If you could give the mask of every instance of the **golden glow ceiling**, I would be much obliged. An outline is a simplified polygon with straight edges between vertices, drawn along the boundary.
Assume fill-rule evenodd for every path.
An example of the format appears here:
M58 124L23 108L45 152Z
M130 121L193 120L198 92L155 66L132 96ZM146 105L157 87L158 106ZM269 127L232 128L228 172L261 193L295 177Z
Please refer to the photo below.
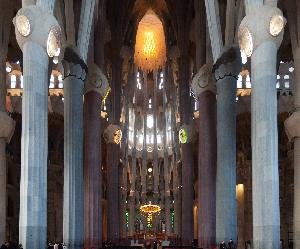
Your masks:
M139 23L137 32L134 59L136 65L144 71L151 71L156 70L163 67L166 61L166 52L165 37L162 23L156 14L150 9L141 20Z

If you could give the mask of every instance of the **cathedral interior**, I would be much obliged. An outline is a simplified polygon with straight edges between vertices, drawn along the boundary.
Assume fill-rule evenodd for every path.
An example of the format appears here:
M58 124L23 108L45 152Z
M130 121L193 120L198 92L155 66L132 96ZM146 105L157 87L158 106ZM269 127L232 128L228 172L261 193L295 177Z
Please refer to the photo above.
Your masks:
M68 249L115 248L141 248L154 241L165 248L233 248L276 249L289 248L300 249L300 43L300 1L294 0L0 0L0 245L6 241L21 243L24 249L45 249L49 243L62 243ZM232 239L234 247L218 247Z

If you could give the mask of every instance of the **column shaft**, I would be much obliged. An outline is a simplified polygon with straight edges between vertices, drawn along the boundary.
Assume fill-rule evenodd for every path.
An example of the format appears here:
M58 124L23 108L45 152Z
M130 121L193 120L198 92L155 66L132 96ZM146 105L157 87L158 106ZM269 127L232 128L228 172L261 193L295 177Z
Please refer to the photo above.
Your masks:
M210 91L204 91L198 98L200 118L199 121L199 139L198 184L198 247L206 249L210 249L215 246L216 238L216 146L217 142L216 137L216 95Z
M120 192L119 185L119 152L120 148L118 144L108 143L107 146L107 180L108 178L107 187L107 204L108 208L107 213L107 222L108 240L114 243L118 242L119 238L119 221L120 223L119 214L120 210L119 209L119 190Z
M47 228L47 164L48 142L48 58L44 49L37 44L27 41L23 47L23 74L24 84L22 100L22 120L21 157L21 171L20 194L19 242L22 243L24 249L38 249L45 248L46 244Z
M102 245L102 192L101 147L101 122L100 118L101 104L101 95L93 90L85 94L84 109L84 117L85 145L84 152L85 150L84 167L84 241L85 247L90 248L94 247L99 249Z
M73 249L82 249L83 247L84 228L83 219L84 214L83 199L83 88L84 84L82 80L73 76L69 76L64 79L64 196L63 215L64 213L63 222L63 239L68 248Z
M182 228L181 226L182 243L185 245L191 245L194 237L193 236L193 201L194 197L193 182L193 163L192 146L191 142L186 144L181 144L182 156L182 195L181 199L182 205L182 215L181 220Z
M130 195L129 200L129 235L132 236L134 235L135 231L135 197L133 196L131 197Z
M0 137L0 243L3 243L6 239L6 209L7 199L6 182L7 172L6 159L6 155L5 151L6 141L4 137ZM6 110L6 84L5 59L1 58L0 59L0 112L5 112Z
M300 168L300 138L297 136L294 140L294 222L293 220L294 225L294 229L293 233L294 236L293 245L295 249L299 249L300 247L300 197Z
M252 183L253 205L253 236L254 248L275 249L279 249L280 231L279 193L278 158L278 145L277 122L276 72L276 64L277 48L275 43L271 42L263 42L254 52L251 59L252 93L251 99L252 139Z
M224 78L220 78L217 83L217 171L216 194L216 240L218 244L223 240L227 242L232 238L235 242L237 238L237 221L236 198L236 114L235 109L236 101L235 103L236 95L236 78L229 76L225 76Z
M293 225L294 225L293 238L293 245L295 249L300 249L300 139L298 135L299 134L295 134L294 139L294 215L293 213L294 218ZM300 47L298 47L294 49L294 53L293 53L295 69L296 83L294 86L294 93L293 91L294 99L294 106L296 110L296 112L299 112L300 102L300 56L299 58L300 52Z
M6 144L5 138L0 138L0 243L2 243L7 240L6 239L6 206L7 202L6 179L7 175L6 158L5 148Z
M182 209L182 204L181 206L182 201L181 194L181 189L180 191L179 189L175 191L175 203L174 208L175 222L174 226L175 224L174 230L178 237L181 237L182 225L181 227L182 213L181 215Z
M169 235L171 234L171 214L170 210L171 206L171 201L170 196L165 196L165 220L166 224L165 222L166 228L166 234Z

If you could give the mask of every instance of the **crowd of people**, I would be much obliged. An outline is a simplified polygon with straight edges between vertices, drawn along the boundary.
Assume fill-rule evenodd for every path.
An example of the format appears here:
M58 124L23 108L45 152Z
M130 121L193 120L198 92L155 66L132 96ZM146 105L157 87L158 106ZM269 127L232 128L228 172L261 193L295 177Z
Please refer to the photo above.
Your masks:
M226 245L225 241L222 241L220 245L219 244L219 249L236 249L237 247L233 240L231 238Z
M15 242L5 242L5 243L1 245L0 249L23 249L22 245Z
M47 249L66 249L66 246L62 243L49 243Z

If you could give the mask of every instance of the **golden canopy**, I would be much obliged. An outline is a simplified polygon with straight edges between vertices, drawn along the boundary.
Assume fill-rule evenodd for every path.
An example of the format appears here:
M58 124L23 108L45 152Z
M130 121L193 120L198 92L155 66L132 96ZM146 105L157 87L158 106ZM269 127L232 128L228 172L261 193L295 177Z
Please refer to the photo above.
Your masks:
M144 71L151 71L156 70L163 67L166 61L166 50L165 37L162 23L156 14L150 9L141 20L139 23L136 37L136 41L134 59L136 65Z

